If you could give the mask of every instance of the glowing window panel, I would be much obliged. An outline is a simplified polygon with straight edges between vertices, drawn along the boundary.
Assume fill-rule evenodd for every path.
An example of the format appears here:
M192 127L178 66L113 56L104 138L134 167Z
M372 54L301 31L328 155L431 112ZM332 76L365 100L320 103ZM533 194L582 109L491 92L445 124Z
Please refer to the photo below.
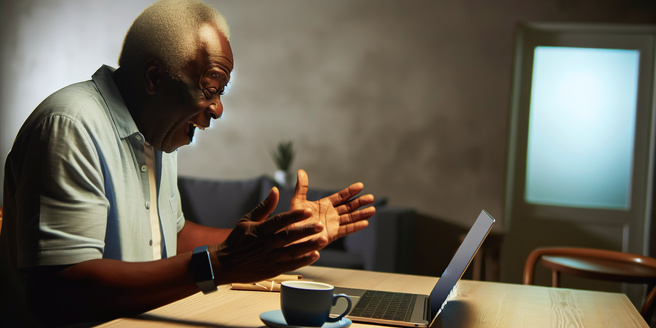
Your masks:
M639 61L638 50L555 47L540 46L535 48L531 92L525 194L525 202L544 205L608 209L629 209L634 143Z

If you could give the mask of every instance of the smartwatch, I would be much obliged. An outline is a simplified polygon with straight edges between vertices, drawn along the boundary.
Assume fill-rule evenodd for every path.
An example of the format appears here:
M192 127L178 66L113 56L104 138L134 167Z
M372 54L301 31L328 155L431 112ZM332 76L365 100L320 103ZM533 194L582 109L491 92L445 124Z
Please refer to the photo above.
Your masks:
M209 254L208 245L205 245L194 248L194 249L190 263L190 268L193 274L196 283L200 290L201 290L204 295L218 290L214 282L214 277Z

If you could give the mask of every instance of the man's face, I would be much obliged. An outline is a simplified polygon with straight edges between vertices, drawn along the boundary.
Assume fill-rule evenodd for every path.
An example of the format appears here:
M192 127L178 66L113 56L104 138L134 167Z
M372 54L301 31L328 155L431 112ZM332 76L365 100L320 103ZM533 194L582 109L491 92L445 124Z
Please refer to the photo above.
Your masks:
M184 145L188 144L192 141L197 128L203 129L209 127L211 119L221 117L223 108L220 97L229 81L231 72L233 68L233 56L229 42L218 30L208 24L201 28L199 36L200 44L196 57L183 68L180 80L171 79L167 76L159 89L156 102L160 108L156 109L156 115L150 123L152 134L150 140L148 135L145 136L149 142L158 149L169 153Z

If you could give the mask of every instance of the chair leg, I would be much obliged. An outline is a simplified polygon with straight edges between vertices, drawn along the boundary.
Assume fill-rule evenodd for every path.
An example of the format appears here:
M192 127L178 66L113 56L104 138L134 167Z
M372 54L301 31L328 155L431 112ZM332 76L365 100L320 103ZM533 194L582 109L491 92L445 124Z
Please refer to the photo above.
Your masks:
M552 287L560 287L560 272L556 270L552 270Z
M654 303L654 299L656 298L656 285L649 284L650 291L646 297L642 308L640 312L643 317L649 325L653 314L656 303Z

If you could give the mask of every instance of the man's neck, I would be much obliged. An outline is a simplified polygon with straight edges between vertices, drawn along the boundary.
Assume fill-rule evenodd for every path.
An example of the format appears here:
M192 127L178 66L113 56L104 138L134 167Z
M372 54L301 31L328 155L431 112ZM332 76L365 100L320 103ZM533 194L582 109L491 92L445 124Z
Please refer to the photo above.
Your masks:
M135 92L135 80L132 73L123 68L120 67L112 73L112 78L126 106L133 117L134 120L135 116L135 112L138 107L138 101L137 96Z
M147 132L143 129L145 128L143 124L145 103L143 96L138 94L140 82L135 73L131 70L119 67L117 70L112 73L112 78L128 110L139 130L148 139Z

